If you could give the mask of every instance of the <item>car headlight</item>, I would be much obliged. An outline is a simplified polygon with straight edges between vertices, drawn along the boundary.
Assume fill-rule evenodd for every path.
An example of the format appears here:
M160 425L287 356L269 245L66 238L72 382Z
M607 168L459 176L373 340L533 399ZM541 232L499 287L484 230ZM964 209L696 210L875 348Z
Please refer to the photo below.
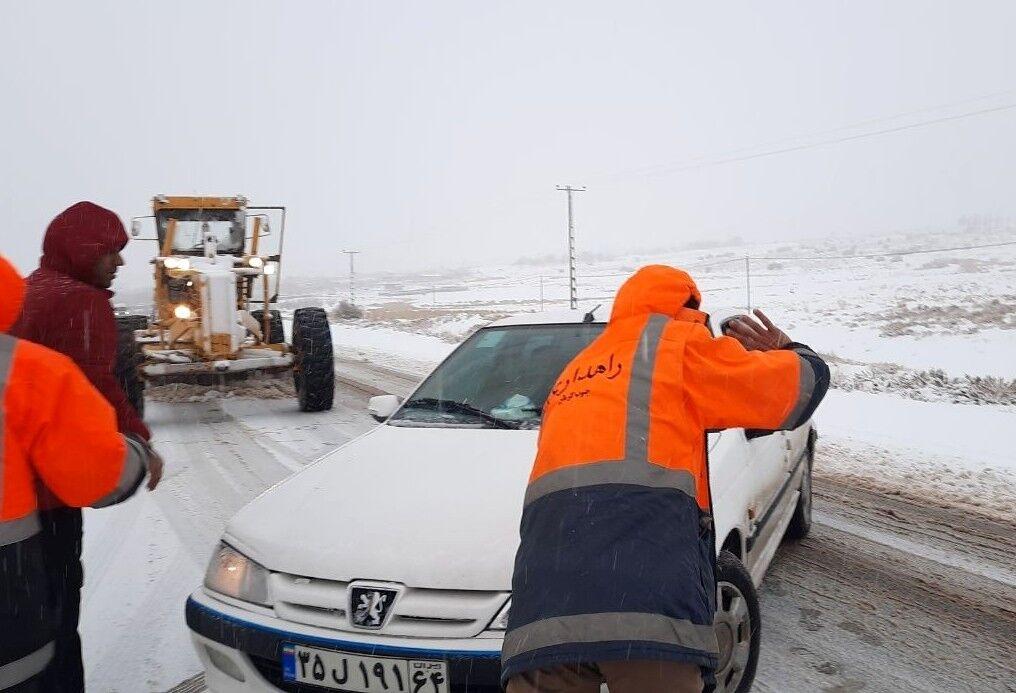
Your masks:
M268 587L269 570L253 561L226 543L220 543L213 554L205 575L204 586L211 590L240 600L270 606Z
M510 597L509 599L494 618L488 628L488 630L507 630L509 614L511 603Z

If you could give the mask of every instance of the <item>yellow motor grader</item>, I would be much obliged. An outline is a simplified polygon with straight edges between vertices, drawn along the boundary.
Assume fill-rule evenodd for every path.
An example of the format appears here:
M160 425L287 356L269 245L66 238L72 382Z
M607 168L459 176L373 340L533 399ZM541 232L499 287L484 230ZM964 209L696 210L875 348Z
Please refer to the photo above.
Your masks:
M158 247L154 260L154 306L152 316L118 315L121 332L121 365L119 374L131 400L143 408L143 382L189 381L209 384L232 377L244 377L253 372L292 370L301 411L330 410L333 401L334 369L331 334L325 310L319 307L295 309L292 321L292 339L287 344L281 314L275 307L278 295L282 241L285 229L285 206L251 206L244 197L158 196L153 199L153 215L132 218L131 235L139 237L144 219L153 219ZM272 235L271 218L279 218L279 236Z

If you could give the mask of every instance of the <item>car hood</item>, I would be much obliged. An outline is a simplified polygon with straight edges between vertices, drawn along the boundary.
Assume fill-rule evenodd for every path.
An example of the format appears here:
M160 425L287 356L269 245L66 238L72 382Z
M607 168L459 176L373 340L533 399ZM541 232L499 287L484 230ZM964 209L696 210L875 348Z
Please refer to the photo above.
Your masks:
M339 581L371 579L433 589L508 591L510 584L525 488L536 450L537 430L418 428L383 425L353 441L253 500L228 523L225 539L272 571Z

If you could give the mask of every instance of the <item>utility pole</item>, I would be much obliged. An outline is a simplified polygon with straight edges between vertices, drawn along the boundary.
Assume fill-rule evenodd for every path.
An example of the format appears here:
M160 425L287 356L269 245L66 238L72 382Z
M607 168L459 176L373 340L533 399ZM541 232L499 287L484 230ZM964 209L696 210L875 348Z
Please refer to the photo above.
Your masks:
M566 192L567 196L568 220L568 251L569 273L569 289L570 309L577 309L577 281L575 271L576 258L575 255L575 241L573 211L573 193L586 191L585 187L562 186L558 185L556 190Z
M750 313L751 309L751 292L750 269L750 256L746 254L744 258L745 264L746 286L746 300L747 304L746 308Z
M349 256L349 301L351 305L355 305L355 298L354 279L355 275L354 270L354 258L360 251L343 250L345 251L341 251Z

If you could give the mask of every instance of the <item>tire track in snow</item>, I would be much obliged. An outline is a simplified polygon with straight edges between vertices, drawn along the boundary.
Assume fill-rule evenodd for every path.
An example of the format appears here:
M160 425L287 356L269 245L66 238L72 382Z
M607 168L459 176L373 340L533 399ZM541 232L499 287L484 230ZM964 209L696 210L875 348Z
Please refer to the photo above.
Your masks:
M1012 655L1012 635L1016 630L1016 585L1013 581L1012 537L1016 528L957 509L930 506L816 476L815 521L811 535L799 544L787 544L779 551L762 588L762 652L756 689L766 691L1012 691L1016 675Z
M100 512L103 516L86 528L86 587L82 622L89 690L125 692L166 689L199 667L183 617L184 599L199 583L209 556L228 519L251 498L299 469L325 449L335 447L370 427L363 392L338 392L333 411L307 415L296 411L295 402L283 400L221 400L208 402L150 403L147 419L155 434L155 444L166 460L166 474L157 491ZM298 440L294 445L278 441L279 437ZM267 426L274 434L261 432Z

